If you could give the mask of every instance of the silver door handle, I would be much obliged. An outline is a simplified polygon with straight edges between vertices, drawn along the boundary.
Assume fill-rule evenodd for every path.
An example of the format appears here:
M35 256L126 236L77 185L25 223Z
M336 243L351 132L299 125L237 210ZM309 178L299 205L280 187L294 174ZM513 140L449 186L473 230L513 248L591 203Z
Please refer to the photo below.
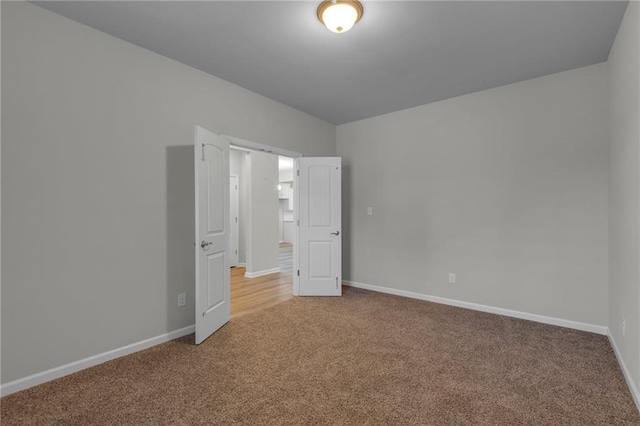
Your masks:
M204 249L208 246L213 244L213 242L208 242L208 243L204 241L202 241L201 244L201 248Z
M338 231L334 232L332 232L331 235L336 235L337 236L341 233Z

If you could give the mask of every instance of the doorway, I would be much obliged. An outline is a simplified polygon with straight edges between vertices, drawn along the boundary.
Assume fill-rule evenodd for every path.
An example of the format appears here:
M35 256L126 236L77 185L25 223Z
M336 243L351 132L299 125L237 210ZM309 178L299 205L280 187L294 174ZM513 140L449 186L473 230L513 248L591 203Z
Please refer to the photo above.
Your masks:
M230 160L230 146L244 152L246 162L258 164L257 159L269 154L275 154L296 159L293 177L293 197L290 201L293 205L294 235L291 293L285 296L341 296L341 159L337 157L311 157L301 158L300 154L226 136L220 136L196 125L194 143L195 198L195 264L196 344L200 343L231 319L231 245ZM260 278L280 272L280 259L279 238L277 223L277 209L262 208L261 199L271 203L280 201L278 173L244 167L252 173L244 178L240 175L237 181L240 190L248 186L256 197L245 197L246 206L244 216L248 218L243 239L241 225L239 247L245 244L246 271L243 278ZM259 232L257 224L264 218L271 218L275 212L275 228L266 227L264 232L270 234L275 231L275 239L268 245L270 249L277 247L278 265L270 269L256 260L257 247L269 239ZM268 299L253 309L260 309L274 302ZM237 221L242 225L243 210L241 206ZM260 292L265 288L251 286ZM242 258L242 248L237 252Z
M279 155L270 148L252 146L251 148L235 139L230 141L230 220L231 278L230 282L231 302L231 317L237 317L263 309L293 297L293 255L296 232L294 225L295 205L294 158L288 155ZM236 208L234 198L238 199Z

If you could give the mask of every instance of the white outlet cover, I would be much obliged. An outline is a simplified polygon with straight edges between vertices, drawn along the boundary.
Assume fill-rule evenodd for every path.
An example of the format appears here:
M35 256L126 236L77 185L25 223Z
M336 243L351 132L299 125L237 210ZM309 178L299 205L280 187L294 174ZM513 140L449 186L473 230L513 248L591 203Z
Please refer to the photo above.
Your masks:
M455 283L456 281L456 274L454 273L449 273L449 283Z

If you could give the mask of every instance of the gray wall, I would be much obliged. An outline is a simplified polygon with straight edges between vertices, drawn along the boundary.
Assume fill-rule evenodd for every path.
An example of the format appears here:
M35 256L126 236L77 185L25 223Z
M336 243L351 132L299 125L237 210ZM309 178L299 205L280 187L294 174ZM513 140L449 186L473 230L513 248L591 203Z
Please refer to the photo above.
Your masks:
M609 57L610 124L609 201L609 301L609 328L636 384L640 385L640 199L640 3L630 1ZM626 334L622 334L622 320L626 319Z
M247 272L253 273L279 267L279 233L278 229L279 209L277 192L278 176L278 159L276 155L254 151L250 153L234 150L230 151L230 172L239 175L240 186L239 245L239 262L247 265Z
M607 65L599 64L347 124L337 127L338 155L343 157L344 278L348 280L599 325L607 325L607 115ZM457 272L457 284L448 284L448 272ZM367 206L373 207L374 215L366 216Z
M335 155L335 126L171 60L24 2L2 2L2 257L2 379L3 383L194 324L193 192L193 141L195 124L216 132L311 155ZM188 292L188 307L177 308L177 293Z
M277 187L278 183L278 156L271 154L254 151L247 156L249 167L249 180L250 186L247 190L248 204L247 213L248 217L247 258L247 273L255 273L279 267L279 204Z

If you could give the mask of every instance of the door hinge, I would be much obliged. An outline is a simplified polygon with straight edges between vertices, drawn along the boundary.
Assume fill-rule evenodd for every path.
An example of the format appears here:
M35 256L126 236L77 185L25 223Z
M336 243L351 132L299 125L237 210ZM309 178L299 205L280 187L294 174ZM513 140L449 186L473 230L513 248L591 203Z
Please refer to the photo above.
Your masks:
M297 276L300 276L300 271L298 268L297 272Z
M336 277L336 289L340 288L338 286L338 277Z
M235 250L235 254L237 255L238 254L238 250Z
M301 175L299 173L299 168L297 171L297 176Z
M205 144L202 144L201 149L201 160L204 161L205 159Z
M238 223L238 217L235 217L235 222Z

